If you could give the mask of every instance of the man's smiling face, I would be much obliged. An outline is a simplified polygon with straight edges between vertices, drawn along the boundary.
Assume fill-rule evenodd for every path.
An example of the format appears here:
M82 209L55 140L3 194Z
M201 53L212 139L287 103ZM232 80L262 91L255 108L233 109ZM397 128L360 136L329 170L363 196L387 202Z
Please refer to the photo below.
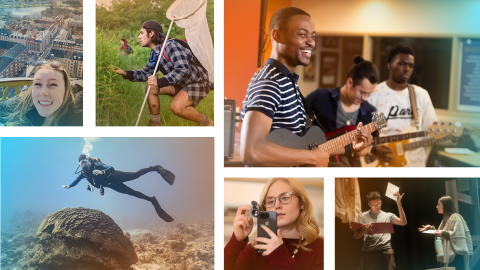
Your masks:
M288 67L295 67L298 65L302 65L306 66L309 64L312 52L315 47L315 31L312 19L306 15L295 15L291 17L286 25L285 29L279 29L280 33L279 32L280 37L279 41L280 45L279 53L285 61Z

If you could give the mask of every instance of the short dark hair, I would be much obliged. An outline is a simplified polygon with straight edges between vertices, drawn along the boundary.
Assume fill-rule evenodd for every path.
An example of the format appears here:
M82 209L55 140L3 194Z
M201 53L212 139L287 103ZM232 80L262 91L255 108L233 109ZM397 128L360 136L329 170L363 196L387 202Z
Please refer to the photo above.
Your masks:
M127 41L123 38L119 39L124 42L125 42Z
M412 47L403 45L404 44L399 44L390 50L389 56L387 62L388 63L390 63L397 54L401 53L408 54L414 56L414 52Z
M278 29L281 31L285 30L290 18L296 15L305 15L310 17L310 15L306 12L298 8L292 7L285 7L276 11L272 16L270 20L269 28L269 32L271 36L273 30Z
M164 40L163 36L161 35L156 31L151 29L145 28L143 28L147 31L147 35L151 34L149 33L151 32L155 33L154 34L151 39L152 40L150 41L156 45L161 44Z
M374 63L364 60L362 57L358 56L354 58L354 65L350 69L347 75L347 78L352 78L353 82L353 86L360 85L362 81L366 78L372 84L378 83L379 79L378 71Z
M367 202L370 203L370 201L374 200L381 199L381 196L379 192L376 191L372 191L368 193L366 197L367 197Z
M442 204L443 208L443 218L445 221L453 214L458 212L455 206L453 199L449 196L444 196L439 199L439 200Z

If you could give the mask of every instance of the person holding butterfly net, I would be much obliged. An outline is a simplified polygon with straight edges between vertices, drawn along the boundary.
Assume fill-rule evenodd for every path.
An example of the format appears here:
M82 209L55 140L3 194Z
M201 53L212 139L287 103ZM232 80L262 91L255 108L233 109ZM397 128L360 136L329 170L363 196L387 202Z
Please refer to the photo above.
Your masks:
M240 155L244 164L256 166L307 166L328 167L330 153L331 154L344 154L344 147L333 153L317 149L312 151L288 148L266 140L270 132L277 129L286 129L299 136L303 134L306 126L307 117L300 90L297 85L298 75L294 73L296 66L301 65L308 66L312 51L315 47L315 30L313 22L309 14L302 10L294 7L285 7L275 12L270 21L269 29L272 46L271 56L264 65L253 77L248 87L241 114L243 121L240 142ZM353 147L355 151L360 151L367 147L372 136L359 125L358 132Z
M117 67L113 71L121 76L125 79L136 82L142 81L143 82L148 81L145 91L147 93L148 86L152 87L148 93L147 101L150 114L149 126L161 126L160 113L160 101L158 95L168 95L173 97L170 106L171 111L179 117L192 121L197 122L199 126L213 126L214 122L195 108L203 98L207 96L210 90L213 90L214 84L210 81L208 72L198 60L186 42L175 39L171 39L167 40L162 58L160 54L165 37L162 26L159 22L150 20L143 23L138 38L143 48L148 46L151 50L149 59L145 67L139 70L133 70L125 71ZM157 79L154 73L156 62L160 61L158 70L164 74L164 77Z

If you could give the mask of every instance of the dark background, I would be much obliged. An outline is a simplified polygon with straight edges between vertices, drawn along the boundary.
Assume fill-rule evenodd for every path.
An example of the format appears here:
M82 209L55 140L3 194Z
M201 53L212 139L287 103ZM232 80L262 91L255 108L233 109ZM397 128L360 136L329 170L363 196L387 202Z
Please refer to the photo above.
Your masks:
M371 191L378 191L382 196L382 211L391 212L399 216L398 208L395 201L384 196L389 182L399 187L401 193L405 194L402 200L402 205L408 222L406 226L400 226L394 225L395 232L392 236L391 241L392 247L395 253L395 262L398 269L429 269L439 267L437 263L434 245L434 236L420 233L417 229L424 225L434 225L437 229L442 219L442 215L437 212L436 206L439 198L446 194L445 181L454 180L450 178L435 179L421 178L410 178L406 179L400 178L389 179L379 178L359 178L359 183L362 207L362 212L369 210L366 198L367 193ZM363 243L363 238L356 240L354 234L347 223L341 223L340 218L335 218L335 263L336 269L357 269L359 265ZM470 222L470 218L465 214L470 210L459 204L461 214L465 219L472 235L476 233Z

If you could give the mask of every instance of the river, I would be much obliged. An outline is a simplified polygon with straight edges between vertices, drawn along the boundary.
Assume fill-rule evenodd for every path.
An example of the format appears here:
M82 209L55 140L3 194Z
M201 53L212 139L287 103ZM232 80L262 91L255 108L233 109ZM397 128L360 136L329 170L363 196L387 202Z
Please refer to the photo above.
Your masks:
M21 17L27 15L34 15L41 14L42 11L48 8L45 5L45 7L34 7L14 8L0 8L0 16L2 12L3 13L10 12L12 16L19 16Z

